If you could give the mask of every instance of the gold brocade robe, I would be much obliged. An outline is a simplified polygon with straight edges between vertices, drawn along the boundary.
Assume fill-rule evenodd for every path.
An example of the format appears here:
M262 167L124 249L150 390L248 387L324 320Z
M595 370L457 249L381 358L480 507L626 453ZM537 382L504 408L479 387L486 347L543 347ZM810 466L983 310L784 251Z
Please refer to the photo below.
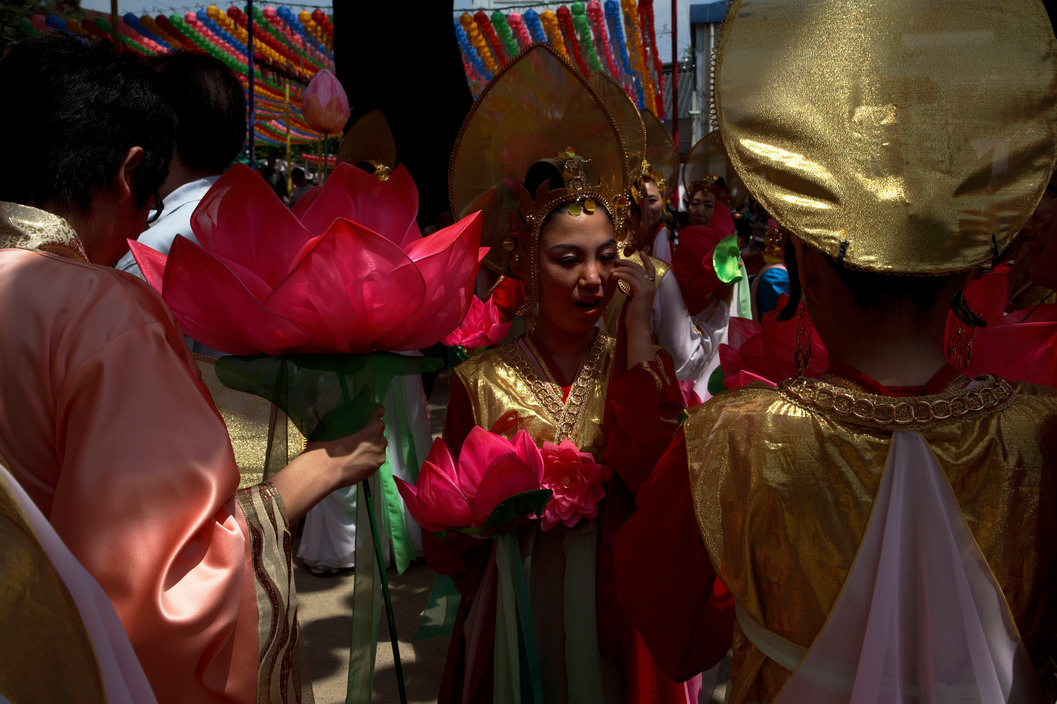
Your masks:
M528 348L523 337L512 340L498 348L473 357L455 368L454 373L465 389L470 400L476 424L492 432L508 438L525 429L538 444L569 439L581 449L599 457L604 447L602 424L608 385L614 357L614 340L603 334L598 334L564 404L551 383L547 382L545 369Z
M1053 390L984 377L976 388L965 388L965 380L932 397L890 398L868 394L835 381L792 379L775 389L752 385L721 395L692 413L685 426L687 455L697 519L714 568L746 612L769 630L806 649L822 629L848 575L869 521L894 430L916 430L922 434L946 475L967 524L1003 592L1009 610L1036 668L1042 668L1057 649L1057 434L1057 395ZM762 654L736 626L730 702L767 702L773 700L791 673ZM908 413L921 420L906 422Z

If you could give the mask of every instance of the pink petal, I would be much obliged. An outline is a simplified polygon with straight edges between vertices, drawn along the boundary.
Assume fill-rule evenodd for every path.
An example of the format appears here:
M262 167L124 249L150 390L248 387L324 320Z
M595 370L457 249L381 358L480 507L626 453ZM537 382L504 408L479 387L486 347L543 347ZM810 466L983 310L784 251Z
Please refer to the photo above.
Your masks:
M473 426L463 443L458 459L458 475L460 487L466 496L471 497L475 495L485 472L489 466L496 458L506 455L514 455L516 452L510 441L479 426Z
M150 286L160 293L162 292L162 282L167 256L148 246L131 239L128 241L130 249L145 279Z
M409 229L414 222L416 212L408 208L387 182L381 182L371 174L346 163L341 163L330 175L320 194L301 215L301 222L311 233L322 234L337 218L345 218L375 232L399 246L406 238Z
M419 200L417 186L407 170L402 164L393 170L387 182L390 190L403 203L406 210L412 215L412 219L403 239L399 244L403 248L423 237L416 221L419 205Z
M515 434L511 442L519 456L529 469L533 471L537 477L537 481L542 481L544 470L544 463L541 451L527 431L523 430Z
M316 343L331 351L360 352L392 348L382 342L392 330L417 315L425 292L425 284L416 267L399 248L384 238L355 223L340 219L324 235L311 242L292 272L275 290L266 303L275 311L299 322L312 336Z
M279 355L308 346L311 341L306 333L296 322L266 308L230 267L187 239L178 237L174 242L167 261L162 289L164 298L188 335L214 349L233 354L249 354L260 353Z
M520 493L540 489L538 475L513 453L494 459L486 470L475 495L473 503L475 522L479 521L483 523L494 509L504 500Z
M208 192L195 210L191 218L192 228L203 248L218 258L234 262L255 273L271 287L277 285L288 272L292 261L311 235L279 199L260 175L244 165L238 164L227 170Z
M350 112L347 96L340 82L329 70L322 69L313 76L305 90L302 102L302 111L306 122L316 130L329 134L339 133L347 122Z
M475 213L456 224L421 239L406 250L408 255L416 264L426 284L426 296L416 314L383 340L387 349L397 350L420 349L434 344L457 327L468 309L475 286L479 263L480 215Z
M450 450L442 438L436 438L425 461L431 463L445 476L455 482L458 476L456 464Z
M314 185L299 198L291 208L292 213L300 220L312 203L316 201L323 191L323 186L318 185Z

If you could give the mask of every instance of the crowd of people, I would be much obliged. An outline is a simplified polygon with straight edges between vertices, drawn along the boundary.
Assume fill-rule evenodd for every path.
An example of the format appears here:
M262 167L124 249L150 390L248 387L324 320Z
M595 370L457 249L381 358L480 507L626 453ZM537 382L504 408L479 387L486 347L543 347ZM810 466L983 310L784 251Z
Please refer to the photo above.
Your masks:
M526 49L485 87L458 134L447 185L453 219L480 217L482 257L476 296L498 306L511 332L452 368L441 441L457 461L480 433L572 452L606 468L599 501L552 526L530 513L477 532L420 530L408 514L410 550L452 581L460 595L439 702L711 703L713 681L701 676L727 657L730 702L1057 702L1057 284L1057 39L1037 0L972 0L951 7L883 0L847 13L841 1L735 0L724 27L714 69L715 117L728 166L681 181L643 119L622 91L606 92L547 44ZM127 249L132 238L165 255L179 236L197 243L191 215L242 149L246 134L243 88L226 66L207 56L178 53L145 61L101 43L52 32L21 41L0 62L0 87L20 105L0 113L5 135L49 134L7 143L12 168L0 173L0 368L0 641L0 697L10 701L313 702L296 611L294 560L323 575L354 566L356 486L383 466L412 483L430 443L422 379L401 377L363 428L339 440L305 443L250 480L232 445L231 418L204 360L223 354L189 338ZM292 170L293 191L272 159L260 175L291 208L314 197L302 169ZM385 182L394 164L363 159L356 163ZM511 566L525 580L515 609L507 592ZM587 481L567 468L562 491ZM291 532L305 518L299 556Z

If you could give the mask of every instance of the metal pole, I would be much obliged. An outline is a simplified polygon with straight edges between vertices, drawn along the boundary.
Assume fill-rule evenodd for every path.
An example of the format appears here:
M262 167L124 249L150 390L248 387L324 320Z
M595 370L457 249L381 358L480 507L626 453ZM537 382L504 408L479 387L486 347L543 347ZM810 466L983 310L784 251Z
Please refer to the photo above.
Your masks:
M292 194L293 187L292 182L292 169L290 149L290 125L291 121L290 102L290 91L289 78L285 82L284 105L285 103L286 140L286 147L285 156L287 164L287 190L288 194Z
M247 0L248 32L248 137L248 156L251 168L255 168L255 114L254 105L255 101L254 78L254 60L253 37L254 31L253 0Z
M119 47L121 44L119 29L118 24L119 20L118 11L118 0L111 0L110 6L111 10L110 14L112 42Z
M673 139L678 152L679 146L679 72L678 49L678 13L677 0L671 0L672 31L672 126Z

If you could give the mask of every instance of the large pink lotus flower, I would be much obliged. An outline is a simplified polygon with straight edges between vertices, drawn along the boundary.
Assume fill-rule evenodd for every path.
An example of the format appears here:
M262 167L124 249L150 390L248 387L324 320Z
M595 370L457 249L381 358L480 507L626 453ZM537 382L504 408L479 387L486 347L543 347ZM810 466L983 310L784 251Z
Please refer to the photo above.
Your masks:
M776 386L778 382L797 375L796 356L796 318L781 323L776 320L777 312L783 308L788 297L783 294L780 298L776 310L765 314L761 322L734 317L730 319L728 331L728 343L721 344L719 350L722 369L725 375L724 384L728 389L738 388L754 381L761 381L771 386ZM828 367L828 354L821 340L812 327L812 354L805 376L818 378Z
M417 486L396 478L398 489L409 511L422 528L434 532L455 529L481 527L495 508L504 500L521 493L540 489L543 472L543 463L539 450L526 431L521 431L510 440L474 426L463 443L457 464L444 441L437 438L419 473Z
M325 134L336 134L342 131L350 115L350 109L346 93L338 79L328 70L322 69L313 76L304 92L302 103L302 111L306 122L315 129Z
M562 440L558 445L545 441L541 451L544 465L542 487L551 490L553 494L541 517L542 530L546 531L561 523L571 528L582 518L589 518L597 515L599 503L606 493L602 485L611 476L611 470L607 466L598 464L590 453L581 452L575 444L568 440Z
M493 346L499 343L505 336L513 323L502 321L499 310L490 296L484 303L479 298L473 297L464 319L454 331L440 341L443 345L454 347L459 346L470 349Z
M168 257L133 241L129 245L148 282L163 296L189 336L210 347L230 354L353 353L420 349L434 344L456 327L469 306L481 257L479 214L475 214L424 238L415 223L419 197L413 179L399 166L385 183L349 164L340 164L314 199L297 216L285 207L259 174L240 164L229 169L205 196L192 216L192 228L202 246L177 236Z

